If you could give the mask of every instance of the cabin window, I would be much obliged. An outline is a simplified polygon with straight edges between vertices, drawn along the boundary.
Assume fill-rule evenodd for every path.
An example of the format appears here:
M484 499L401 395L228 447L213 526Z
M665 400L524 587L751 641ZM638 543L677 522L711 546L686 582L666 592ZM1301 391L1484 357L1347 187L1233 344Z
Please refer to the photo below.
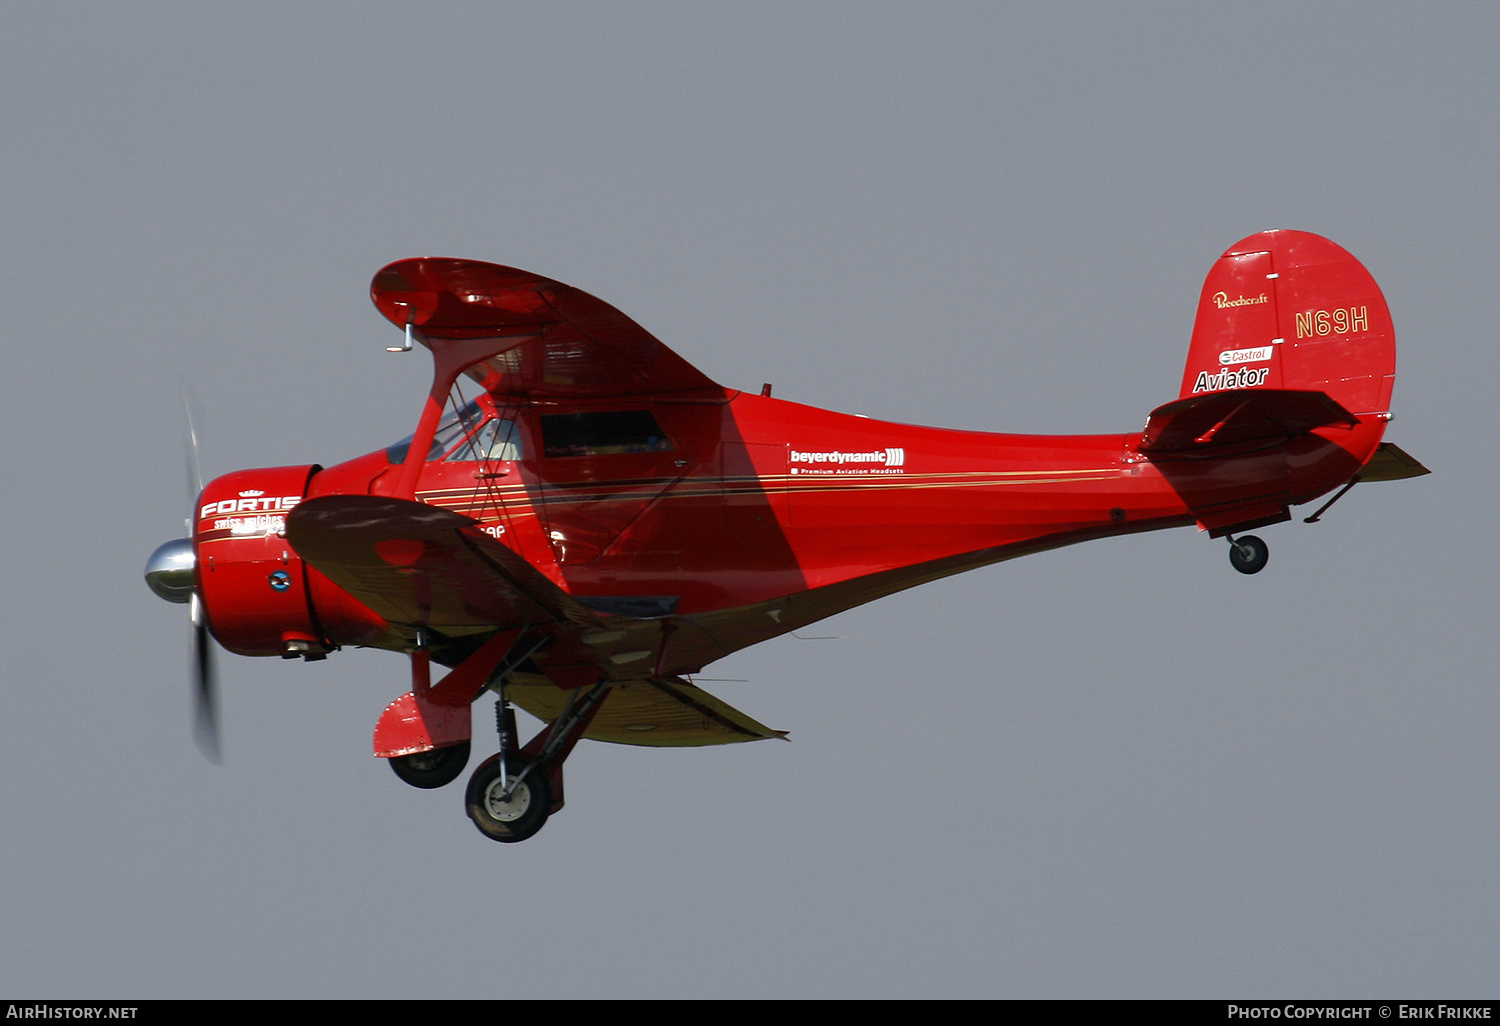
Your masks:
M522 457L521 440L518 428L515 421L495 418L487 421L473 434L447 456L447 461L519 461Z
M649 409L545 415L540 417L545 455L549 457L562 457L661 452L671 451L673 446Z

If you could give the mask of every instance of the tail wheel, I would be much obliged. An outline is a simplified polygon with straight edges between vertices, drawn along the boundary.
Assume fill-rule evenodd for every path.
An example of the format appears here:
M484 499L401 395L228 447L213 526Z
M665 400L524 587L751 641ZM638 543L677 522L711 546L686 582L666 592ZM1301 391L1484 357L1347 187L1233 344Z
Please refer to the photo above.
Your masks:
M1235 569L1244 574L1255 574L1264 568L1268 560L1268 546L1256 536L1244 535L1237 539L1232 539L1230 543L1230 560Z
M426 789L440 788L455 780L466 767L470 754L470 742L466 740L458 744L425 752L393 757L388 760L394 773L404 782L414 787Z
M488 837L499 842L510 843L522 841L532 836L542 828L550 814L551 798L544 765L525 762L513 754L508 760L507 773L502 774L498 754L479 766L469 781L466 796L467 812L477 828Z

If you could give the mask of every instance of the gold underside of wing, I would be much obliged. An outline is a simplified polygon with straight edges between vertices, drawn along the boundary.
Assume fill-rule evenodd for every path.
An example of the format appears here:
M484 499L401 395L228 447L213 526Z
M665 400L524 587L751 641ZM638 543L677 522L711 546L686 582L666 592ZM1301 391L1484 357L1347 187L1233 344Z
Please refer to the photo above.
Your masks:
M582 737L621 744L656 747L690 747L732 743L785 736L784 732L771 729L679 677L616 682ZM549 722L560 716L570 695L539 674L512 673L505 691L512 702L533 716Z

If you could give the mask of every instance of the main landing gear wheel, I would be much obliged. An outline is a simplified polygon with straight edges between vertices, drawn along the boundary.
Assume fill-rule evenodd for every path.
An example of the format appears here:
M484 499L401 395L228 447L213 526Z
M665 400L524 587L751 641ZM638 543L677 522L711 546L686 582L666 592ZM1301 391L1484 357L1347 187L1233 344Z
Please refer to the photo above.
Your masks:
M1260 538L1250 535L1244 535L1237 539L1231 539L1230 560L1235 569L1244 574L1255 574L1264 568L1268 560L1268 547Z
M470 754L470 741L466 740L458 744L425 752L393 757L388 760L394 773L404 782L414 787L426 789L440 788L455 780L466 767Z
M478 767L469 782L466 795L467 813L481 832L495 841L510 843L522 841L532 836L541 829L550 814L551 799L544 766L526 763L518 756L509 757L508 774L503 780L497 754ZM524 778L506 795L506 788L524 774Z

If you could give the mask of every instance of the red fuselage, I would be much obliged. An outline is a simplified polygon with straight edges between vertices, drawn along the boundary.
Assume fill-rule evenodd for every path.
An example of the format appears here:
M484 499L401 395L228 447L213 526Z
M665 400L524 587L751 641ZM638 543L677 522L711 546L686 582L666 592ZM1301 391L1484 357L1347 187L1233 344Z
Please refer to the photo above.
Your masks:
M956 431L884 422L728 390L716 400L572 403L561 416L568 424L596 413L606 425L648 410L658 433L635 438L627 424L620 444L560 444L554 406L496 407L486 395L468 430L454 434L422 466L414 498L472 518L562 588L602 612L696 625L712 636L655 665L658 672L684 672L723 654L873 598L967 569L1076 541L1201 522L1243 525L1283 518L1285 506L1313 499L1348 479L1376 449L1385 422L1372 419L1211 460L1142 455L1141 435L1033 436ZM241 472L213 482L201 498L197 540L206 602L216 634L227 647L246 654L283 654L289 637L405 650L412 641L299 560L274 527L287 498L374 493L403 468L381 451L326 469L303 467ZM475 442L493 421L506 421L507 446L494 458ZM268 590L262 581L279 566L287 578L282 591ZM771 607L783 599L797 606L797 615L781 616Z

